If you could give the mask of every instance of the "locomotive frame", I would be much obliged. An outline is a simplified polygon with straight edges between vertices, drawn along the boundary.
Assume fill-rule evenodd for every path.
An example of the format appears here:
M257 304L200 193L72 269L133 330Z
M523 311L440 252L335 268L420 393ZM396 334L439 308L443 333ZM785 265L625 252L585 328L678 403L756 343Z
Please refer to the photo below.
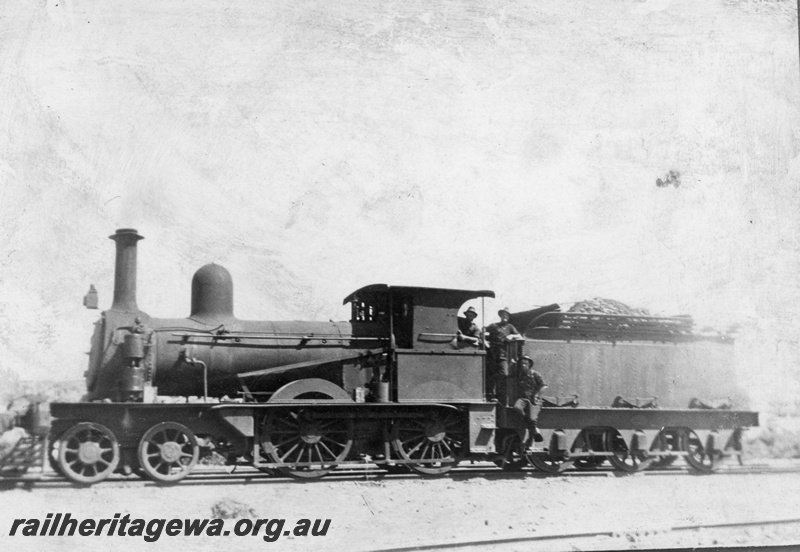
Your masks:
M758 414L750 411L645 408L561 405L559 400L514 409L524 363L532 361L519 343L508 343L511 373L508 397L490 401L485 391L487 356L483 343L478 347L460 347L457 336L458 313L466 301L495 296L492 291L430 288L375 284L358 289L343 300L351 305L351 320L346 323L240 321L233 316L232 280L225 269L213 264L199 269L192 283L192 314L186 319L153 319L136 307L136 244L142 237L132 229L121 229L111 236L117 247L114 301L98 322L92 340L85 401L50 404L49 459L57 472L78 484L95 484L116 472L140 474L162 484L174 484L188 475L203 455L215 450L231 463L246 463L263 471L301 478L320 478L341 464L370 462L388 471L407 470L430 476L445 474L462 460L488 460L509 471L530 466L554 474L573 466L592 470L608 460L616 470L632 472L684 458L691 469L711 473L723 459L742 456L742 430L758 424Z

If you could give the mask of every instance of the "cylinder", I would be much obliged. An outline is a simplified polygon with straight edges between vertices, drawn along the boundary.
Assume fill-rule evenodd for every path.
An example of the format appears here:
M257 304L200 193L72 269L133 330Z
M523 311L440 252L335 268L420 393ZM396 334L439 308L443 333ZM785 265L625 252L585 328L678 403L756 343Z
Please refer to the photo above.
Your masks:
M136 300L137 242L144 238L134 229L124 227L108 238L115 240L116 246L115 281L113 303L110 310L128 312L134 312L138 311Z

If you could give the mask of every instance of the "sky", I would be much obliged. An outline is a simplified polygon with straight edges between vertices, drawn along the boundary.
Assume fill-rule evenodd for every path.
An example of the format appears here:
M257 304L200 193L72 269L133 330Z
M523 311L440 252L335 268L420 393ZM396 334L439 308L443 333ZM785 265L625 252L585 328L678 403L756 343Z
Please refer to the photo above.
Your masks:
M780 393L787 378L798 385L800 299L797 207L800 202L800 92L796 4L790 1L672 1L668 0L477 2L165 1L154 4L51 0L35 3L0 1L0 209L0 369L27 378L80 379L95 312L83 310L80 302L90 283L98 287L101 309L110 306L113 289L113 243L106 238L118 227L135 227L146 239L139 244L138 306L154 317L188 316L191 274L209 261L227 266L235 281L235 313L242 319L338 320L348 316L340 301L354 289L373 283L495 290L498 299L487 310L508 306L513 311L604 296L663 315L692 314L701 326L740 326L738 358L743 376L765 400Z

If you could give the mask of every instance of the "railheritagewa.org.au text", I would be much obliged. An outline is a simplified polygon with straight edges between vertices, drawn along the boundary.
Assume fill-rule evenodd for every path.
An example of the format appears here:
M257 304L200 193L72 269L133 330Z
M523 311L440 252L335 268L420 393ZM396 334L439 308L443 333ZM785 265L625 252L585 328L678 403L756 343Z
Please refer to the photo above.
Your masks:
M290 523L283 519L248 519L227 520L216 518L196 519L171 519L159 518L151 519L133 518L128 514L117 513L111 518L75 518L69 513L48 513L44 519L34 518L19 518L12 521L8 536L37 537L124 537L142 538L148 542L154 542L163 537L260 537L267 542L273 542L283 537L315 537L326 536L330 528L331 519L300 519Z

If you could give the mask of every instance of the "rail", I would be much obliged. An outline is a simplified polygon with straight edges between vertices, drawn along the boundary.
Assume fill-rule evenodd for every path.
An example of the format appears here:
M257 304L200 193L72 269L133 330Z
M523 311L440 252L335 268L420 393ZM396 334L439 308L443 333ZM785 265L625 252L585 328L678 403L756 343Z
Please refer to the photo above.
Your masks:
M557 541L571 539L601 537L614 537L620 535L620 531L603 530L577 533L568 533L504 538L415 545L404 547L398 547L375 549L375 552L410 552L432 550L458 549L472 547L487 548L505 544L544 541ZM667 529L654 529L652 533L675 532L690 530L763 526L800 523L800 518L786 518L788 519L750 521L716 524L697 524L671 527ZM750 547L742 547L737 550L750 550Z
M456 467L444 477L457 482L477 478L484 480L550 479L638 477L671 477L677 474L688 474L686 466L675 466L660 468L652 468L633 474L619 472L609 467L586 471L572 469L555 474L540 471L533 468L515 472L506 472L489 462L480 462L473 464L464 464ZM223 484L239 485L243 482L271 484L292 481L290 477L262 472L247 463L228 466L199 466L181 482L182 486L190 485ZM413 479L418 480L418 476L411 472L389 473L368 462L348 461L339 465L335 471L323 480L329 483L340 481ZM16 476L9 474L0 478L0 490L19 484L47 487L73 487L73 483L54 472L43 455L43 461L30 473L19 472ZM800 475L800 466L777 466L766 464L749 464L741 465L730 463L720 467L712 477L793 474ZM134 485L157 485L152 481L134 476L115 474L105 481Z

